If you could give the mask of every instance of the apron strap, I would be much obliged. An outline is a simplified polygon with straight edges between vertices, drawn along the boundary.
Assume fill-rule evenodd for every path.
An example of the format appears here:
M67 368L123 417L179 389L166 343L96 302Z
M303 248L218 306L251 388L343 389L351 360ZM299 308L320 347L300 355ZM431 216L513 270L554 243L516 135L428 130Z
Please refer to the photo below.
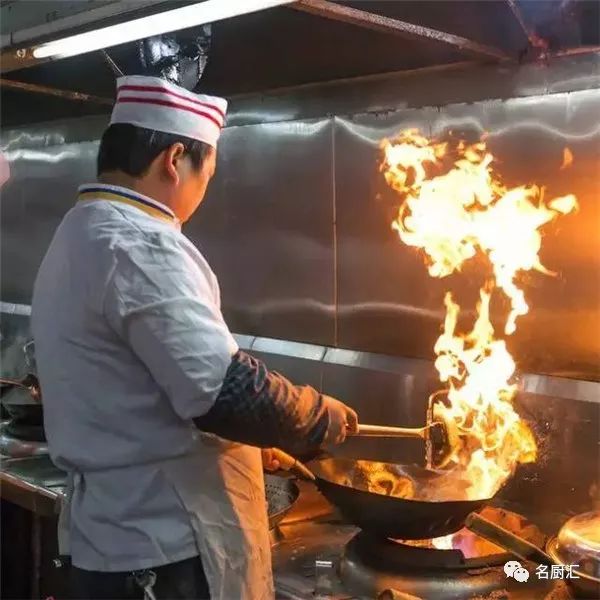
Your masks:
M66 487L64 495L61 501L58 523L58 537L59 553L64 556L70 556L70 539L71 501L75 488L81 486L83 481L83 477L81 473L76 471L69 471L67 475Z
M136 571L132 573L132 574L137 585L143 590L144 594L144 600L156 600L153 590L153 588L156 582L156 575L154 571L146 569L147 570Z

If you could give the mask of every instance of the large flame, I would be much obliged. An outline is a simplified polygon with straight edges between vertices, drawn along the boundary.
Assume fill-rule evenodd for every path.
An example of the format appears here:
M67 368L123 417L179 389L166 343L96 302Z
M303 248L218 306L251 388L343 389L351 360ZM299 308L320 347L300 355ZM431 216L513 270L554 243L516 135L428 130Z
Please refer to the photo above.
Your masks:
M497 489L512 473L516 464L535 461L536 455L536 443L527 425L519 417L513 408L512 401L516 391L515 385L510 383L515 370L515 364L503 340L495 339L492 325L489 318L490 293L482 289L477 319L471 332L464 335L457 334L455 329L460 307L453 301L450 293L446 294L445 301L447 312L444 329L434 348L437 355L435 364L442 382L448 383L447 395L448 403L434 403L434 416L457 427L459 444L453 448L452 462L463 467L471 484L469 492L471 498L491 497Z
M404 197L393 226L404 243L423 250L427 258L429 275L442 278L460 270L465 262L480 253L488 257L494 275L482 286L477 312L478 316L470 332L460 334L456 329L460 309L448 291L445 298L446 316L443 331L434 348L437 358L435 364L442 382L446 383L447 401L434 403L434 415L457 428L451 463L465 470L471 485L468 491L470 498L491 497L513 472L517 464L534 461L536 457L536 443L530 430L513 408L515 364L503 339L496 339L489 314L490 299L494 289L499 288L508 297L510 308L504 327L504 334L511 335L517 327L517 319L530 310L517 278L521 272L533 270L552 275L540 262L541 227L557 216L574 210L577 205L575 196L569 195L544 202L544 189L532 184L507 189L492 169L493 157L484 141L472 144L430 141L416 130L406 130L395 141L383 140L384 155L383 170L387 183Z

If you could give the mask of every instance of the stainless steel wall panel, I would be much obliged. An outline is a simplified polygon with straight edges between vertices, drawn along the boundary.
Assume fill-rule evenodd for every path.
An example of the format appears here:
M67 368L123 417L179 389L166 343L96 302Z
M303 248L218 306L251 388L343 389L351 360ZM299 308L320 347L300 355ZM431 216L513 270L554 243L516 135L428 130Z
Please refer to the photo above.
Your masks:
M297 385L310 385L320 392L322 387L322 379L323 363L317 361L256 350L251 350L250 353L263 361L269 369L280 373Z
M255 337L241 334L235 334L234 332L233 336L240 349L246 351L250 350L255 339Z
M0 131L0 143L3 152L20 149L31 148L37 148L77 143L78 142L99 140L109 121L109 117L105 115L51 121Z
M379 169L381 157L379 142L383 137L395 135L403 129L416 127L429 136L431 124L438 112L435 108L417 111L405 111L383 115L362 115L351 120L336 119L336 158L335 169L336 191L338 318L338 346L368 351L414 357L430 357L443 315L443 306L438 299L443 296L443 285L429 277L417 252L401 243L391 226L399 205L399 197L387 186Z
M525 416L532 425L538 442L538 459L535 463L519 467L515 475L500 492L500 497L507 505L523 512L542 525L546 524L555 531L569 517L582 512L600 508L600 454L598 450L598 433L600 429L600 404L593 402L566 401L562 398L529 393L519 393L518 400L519 412Z
M472 104L455 104L439 107L437 113L432 113L432 121L430 124L431 135L441 139L463 139L468 142L478 141L486 132L489 125L489 119L488 110L489 102L480 102Z
M546 198L572 193L576 194L581 208L574 214L559 217L555 222L545 226L540 256L543 264L558 275L553 277L534 272L520 278L531 311L519 320L517 332L508 341L521 369L569 377L598 379L600 375L600 262L600 238L598 228L600 223L599 182L597 175L600 171L600 129L597 118L600 113L600 94L598 90L573 93L490 103L489 147L499 160L498 168L509 185L536 183L545 186ZM565 147L571 150L574 160L570 167L561 169Z
M0 301L0 314L4 313L9 314L13 314L25 316L31 316L31 306L26 304L19 304L4 302Z
M11 174L9 181L3 186L0 195L0 296L4 301L29 303L37 270L56 228L64 215L75 202L77 187L82 183L95 180L98 140L109 119L104 116L45 123L1 132L1 149L9 163Z
M519 390L526 393L578 401L600 403L600 384L597 382L548 376L525 374L519 379Z
M412 367L404 373L392 373L371 369L351 367L344 365L324 363L323 392L340 398L360 412L361 420L366 423L405 426L424 426L428 398L431 393L440 387L434 374L433 364L408 361Z
M544 92L550 82L585 80L587 85L597 80L597 57L580 57L532 67L490 67L397 77L388 74L365 82L334 83L280 93L294 103L309 98L311 110L341 114L346 110L378 111L331 119L302 120L229 127L222 134L218 171L205 204L185 229L207 257L221 281L223 308L231 328L239 333L429 359L443 318L442 298L448 282L429 278L420 253L403 245L390 227L400 199L385 183L379 169L379 140L407 127L418 127L425 133L473 138L485 130L503 176L508 183L536 182L547 186L547 195L575 192L582 208L545 229L542 261L559 275L553 278L534 273L525 279L531 310L509 342L521 370L588 379L600 379L600 312L600 239L597 233L600 216L598 171L600 166L599 89L415 109L402 108L426 100L422 91L438 86L431 103L458 96L467 80L481 95L497 93L483 84L501 74L504 95L531 94L524 81ZM76 185L93 177L96 141L107 119L100 117L38 125L2 133L2 147L11 161L13 177L3 190L1 210L2 300L28 303L37 267L59 219L73 202ZM473 308L484 264L472 263L458 277L458 302ZM285 104L291 113L265 116L270 104L255 96L243 105L258 118L299 118L298 104ZM559 169L564 148L569 146L576 160L569 169ZM354 104L345 102L343 90L348 90ZM323 88L333 93L324 104Z
M294 342L286 340L259 337L254 340L252 347L252 351L260 351L300 358L309 360L318 361L322 360L326 350L324 346Z
M228 118L229 125L239 125L311 118L333 115L343 116L368 112L380 112L434 106L442 107L457 103L476 103L493 99L506 99L531 96L541 96L549 93L600 88L600 53L586 55L558 58L545 63L483 65L471 62L464 62L438 67L396 72L274 90L261 94L259 103L255 94L232 97Z
M423 426L426 421L427 400L430 393L437 388L432 366L422 361L405 360L405 372L388 372L365 368L325 362L323 369L323 392L340 399L355 409L363 423L418 427ZM350 438L342 446L331 449L334 454L342 456L402 463L424 463L424 444L421 440L401 439Z
M567 92L591 89L597 89L600 84L600 53L592 53L587 55L575 56L554 61L552 63L547 70L546 80L546 93Z
M427 361L387 355L337 348L327 348L323 360L327 363L335 365L341 365L396 374L402 376L408 373L415 374L429 374L431 370L431 361Z
M2 188L0 207L1 238L0 246L1 286L0 296L5 302L30 303L35 276L56 228L64 215L75 202L77 188L83 181L95 181L95 165L98 142L83 142L48 147L16 149L4 152L10 164L11 178Z
M209 189L205 203L184 230L204 253L220 280L224 312L230 328L241 333L332 345L334 332L334 279L332 147L332 123L326 120L230 127L223 132L217 174Z
M399 127L417 126L425 132L442 137L449 135L473 141L487 131L489 147L497 158L496 168L508 186L537 183L546 187L546 198L575 192L582 208L574 215L563 216L544 228L544 239L541 254L542 262L559 275L551 277L534 272L520 278L532 310L519 320L519 329L508 341L520 370L593 380L600 378L600 311L600 238L597 233L600 216L599 192L600 134L596 116L600 113L600 91L587 90L576 93L447 106L443 108L356 117L351 120L336 119L336 210L337 216L338 346L405 356L429 358L443 319L443 292L451 287L460 306L475 307L479 287L489 274L488 261L474 261L448 280L430 279L420 253L403 245L390 227L399 200L386 184L376 166L381 157L377 141ZM492 305L492 316L500 330L505 309L501 301ZM575 157L573 165L561 170L564 148L569 147Z

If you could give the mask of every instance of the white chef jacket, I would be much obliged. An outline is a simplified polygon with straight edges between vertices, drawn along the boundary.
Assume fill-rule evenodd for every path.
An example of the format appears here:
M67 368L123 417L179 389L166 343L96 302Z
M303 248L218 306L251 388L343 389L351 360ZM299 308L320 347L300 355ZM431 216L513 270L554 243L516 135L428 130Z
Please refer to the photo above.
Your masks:
M74 566L95 571L129 571L157 566L201 555L213 597L264 598L272 594L268 532L260 451L198 432L191 419L206 413L214 403L237 345L221 316L218 281L202 255L182 233L170 208L124 187L95 184L80 187L79 201L67 214L55 234L35 281L32 309L32 324L44 410L45 427L52 460L71 475L69 501L61 515L61 552L70 552Z

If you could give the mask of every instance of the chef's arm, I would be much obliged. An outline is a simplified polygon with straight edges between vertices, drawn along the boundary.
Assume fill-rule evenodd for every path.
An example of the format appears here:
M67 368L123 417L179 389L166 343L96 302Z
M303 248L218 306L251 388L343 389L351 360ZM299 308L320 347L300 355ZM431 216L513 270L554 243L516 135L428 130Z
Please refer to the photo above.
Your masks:
M210 410L202 416L194 419L195 424L201 430L214 433L221 437L256 446L267 447L275 446L296 454L301 454L313 451L322 445L329 428L331 415L328 399L309 386L296 386L279 374L268 370L265 363L239 350L233 357L225 376L221 390Z
M268 371L264 364L244 353L240 352L224 321L208 274L203 278L201 270L191 267L189 257L181 248L176 238L166 235L149 233L142 235L136 232L124 251L116 253L116 263L110 273L102 300L103 313L116 334L128 344L168 399L175 413L182 419L193 421L201 429L231 440L259 446L278 446L297 453L316 449L322 442L333 443L343 441L347 422L352 429L356 426L356 414L338 401L318 393L310 387L295 386L279 374Z

